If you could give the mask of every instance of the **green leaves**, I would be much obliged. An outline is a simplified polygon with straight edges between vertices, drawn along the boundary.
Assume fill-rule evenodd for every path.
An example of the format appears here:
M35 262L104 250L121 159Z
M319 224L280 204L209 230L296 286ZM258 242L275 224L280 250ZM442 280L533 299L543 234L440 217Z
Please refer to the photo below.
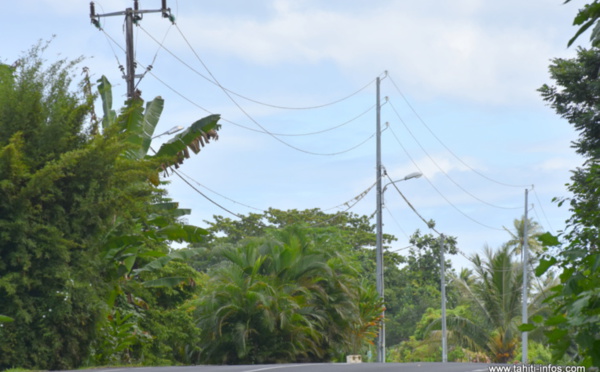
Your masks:
M188 280L188 277L179 276L177 277L166 277L158 279L150 280L143 282L143 286L147 288L155 288L170 287L174 287Z
M109 127L112 126L115 121L117 116L115 111L112 108L112 87L110 83L106 77L102 76L98 81L98 86L97 86L102 102L102 106L104 115L102 121L102 125L104 130L108 130Z
M313 230L294 226L279 230L270 230L265 237L246 240L235 246L223 247L215 253L225 260L208 272L210 279L197 303L198 326L202 331L203 362L232 364L307 361L327 361L334 355L341 355L352 350L358 350L374 337L382 307L376 291L358 280L358 273L352 266L358 264L349 257L323 244L317 228Z
M552 268L559 270L560 284L553 289L553 296L547 301L554 306L554 311L544 323L549 329L546 333L554 351L555 361L576 352L576 363L588 366L600 366L600 356L593 341L600 332L600 255L597 251L600 221L600 168L596 161L600 154L599 116L600 82L598 75L600 64L600 50L596 48L588 50L579 47L576 59L555 59L549 69L556 86L543 86L540 90L545 100L578 131L579 137L573 147L587 159L583 166L574 170L568 188L572 196L561 200L561 204L567 201L572 214L567 223L568 228L560 236L565 245L559 249L558 239L548 234L544 237L546 245L552 247L553 254L542 259L535 274L541 274ZM582 9L575 20L575 24L582 25L574 39L600 19L600 3L594 1ZM596 25L592 33L593 45L600 45L600 26Z
M199 153L202 147L209 143L211 139L219 139L216 131L220 128L217 123L220 117L219 115L211 115L193 123L191 126L181 133L177 134L170 140L166 143L162 145L154 157L161 159L161 167L165 172L169 166L174 166L177 168L185 159L190 157L189 150L193 151L195 154Z
M162 145L155 155L148 155L153 135L164 107L164 101L160 96L148 102L144 108L142 99L135 99L129 100L127 105L118 116L112 109L112 87L104 75L99 81L98 88L103 105L104 116L102 122L105 133L111 129L124 136L124 141L129 145L124 154L127 158L137 160L144 158L159 160L159 169L167 173L168 168L172 166L179 167L190 155L190 151L196 154L212 140L218 139L217 131L220 127L218 123L220 115L212 115L196 121L181 133L177 134L170 140ZM151 175L151 180L155 186L159 184L158 175Z
M522 324L517 327L519 331L524 332L530 332L536 329L537 327L534 325L529 323L526 323Z
M571 46L576 40L579 36L596 23L591 35L590 40L593 46L598 46L600 39L598 38L600 29L597 23L598 18L600 18L600 4L595 0L590 4L586 4L583 9L580 10L574 19L573 25L579 25L580 27L575 34L569 41L567 46ZM566 3L570 1L565 1Z
M167 255L154 260L140 268L133 271L133 275L138 275L145 272L152 272L160 269L167 265L170 261L175 260L188 260L198 254L201 251L198 249L180 249L173 251Z
M548 269L557 263L557 259L554 257L547 258L549 259L544 258L540 259L538 266L535 269L535 275L539 277L543 275Z
M558 237L553 235L548 232L547 232L537 236L537 238L544 246L549 247L553 247L558 246L561 244L558 238Z

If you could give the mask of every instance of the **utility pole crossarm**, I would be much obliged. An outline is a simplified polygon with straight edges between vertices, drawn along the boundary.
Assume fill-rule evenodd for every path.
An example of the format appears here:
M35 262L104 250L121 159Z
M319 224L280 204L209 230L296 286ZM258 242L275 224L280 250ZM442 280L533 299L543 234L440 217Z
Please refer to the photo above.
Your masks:
M161 9L147 10L140 10L138 4L138 0L134 0L134 6L133 11L134 15L140 14L153 13L162 13L163 18L167 18L173 23L175 22L175 18L172 14L171 9L166 7L166 1L163 1L163 6ZM95 10L95 6L94 2L90 2L90 18L92 19L92 23L96 25L100 17L121 16L126 14L126 11L113 12L102 14L96 14Z
M174 24L175 18L171 13L171 9L167 7L166 0L161 0L161 9L151 10L139 10L139 0L133 0L134 8L127 8L123 11L100 14L96 14L94 1L90 2L90 15L91 23L101 30L100 17L125 16L126 48L126 64L127 64L123 78L125 79L127 87L127 98L131 99L136 96L135 85L135 78L138 77L135 72L134 44L133 37L133 24L136 24L142 19L142 15L148 13L162 13L163 18L167 18Z

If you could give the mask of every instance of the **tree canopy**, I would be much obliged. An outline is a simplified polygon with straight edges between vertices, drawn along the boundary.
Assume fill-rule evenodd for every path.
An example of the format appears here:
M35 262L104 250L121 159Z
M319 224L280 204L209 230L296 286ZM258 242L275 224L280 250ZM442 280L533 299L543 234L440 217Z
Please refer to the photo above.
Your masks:
M600 129L599 114L600 102L598 73L600 66L600 49L596 48L586 49L578 48L577 57L572 59L554 59L550 67L550 73L555 85L545 85L540 88L543 99L547 102L579 132L579 139L572 144L576 151L586 159L584 165L574 170L568 188L573 196L559 200L559 205L568 205L572 216L567 220L567 229L556 238L548 234L541 237L548 249L541 261L537 273L541 275L552 266L560 271L560 285L556 287L552 300L556 307L554 315L546 319L545 323L549 328L548 333L550 340L554 346L555 358L561 358L568 354L577 361L586 365L600 366L600 324L598 316L600 309L600 255L598 249L600 218L600 166L597 161L600 151ZM599 5L594 2L591 6L596 10ZM558 238L565 243L562 248Z

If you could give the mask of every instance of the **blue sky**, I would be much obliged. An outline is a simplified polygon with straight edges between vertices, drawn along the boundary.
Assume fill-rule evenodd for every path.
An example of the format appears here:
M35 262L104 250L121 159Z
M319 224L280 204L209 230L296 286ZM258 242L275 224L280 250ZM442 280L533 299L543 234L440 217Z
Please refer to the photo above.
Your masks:
M564 185L569 182L570 171L582 162L569 145L578 135L544 103L535 89L550 82L546 68L552 58L574 56L575 48L565 48L575 29L570 25L579 5L548 0L508 1L463 0L449 1L283 0L167 0L176 18L176 27L158 14L146 14L135 31L138 74L151 64L153 68L138 84L146 100L161 96L167 101L157 133L161 133L176 125L188 125L211 112L223 115L221 136L180 168L203 193L228 210L242 214L273 208L283 209L330 208L350 202L375 182L375 142L373 138L353 150L344 152L375 134L375 77L382 76L381 95L389 98L382 108L382 124L390 123L382 135L382 162L393 180L419 170L426 176L397 184L423 217L436 220L438 231L457 237L460 249L468 255L481 251L485 244L496 248L510 237L503 229L523 214L525 187L530 187L529 214L547 230L560 231L569 215L567 208L558 208L551 198L569 196ZM57 35L46 53L47 60L83 56L95 79L105 74L114 85L115 107L123 101L126 88L117 65L125 63L123 17L102 18L103 32L89 24L89 0L22 0L3 3L1 61L10 63L38 40ZM408 247L408 236L417 229L428 231L419 218L410 210L392 187L385 193L384 231L398 237L392 249ZM188 222L201 226L215 214L233 217L172 176L169 195L183 207L193 209ZM224 93L222 89L206 80L212 73L222 86L240 95L277 106L297 107L320 106L360 92L335 104L307 110L278 109ZM129 0L96 0L97 13L117 12L133 5ZM370 216L376 209L373 190L349 210ZM141 9L159 9L160 0L141 0ZM338 127L318 134L298 136L274 136L263 132L300 135ZM456 266L467 266L465 258L454 258ZM156 147L168 136L156 139Z

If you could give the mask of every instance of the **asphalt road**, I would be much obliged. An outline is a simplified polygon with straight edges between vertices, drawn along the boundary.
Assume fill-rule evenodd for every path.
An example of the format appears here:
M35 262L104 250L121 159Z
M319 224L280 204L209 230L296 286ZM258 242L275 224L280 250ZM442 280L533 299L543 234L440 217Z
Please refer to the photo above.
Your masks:
M94 369L94 372L203 372L343 372L347 371L356 372L457 372L488 372L489 364L473 363L387 363L383 364L375 363L359 363L355 364L337 363L324 363L322 364L300 364L256 365L214 366L160 367L126 368L102 369Z

